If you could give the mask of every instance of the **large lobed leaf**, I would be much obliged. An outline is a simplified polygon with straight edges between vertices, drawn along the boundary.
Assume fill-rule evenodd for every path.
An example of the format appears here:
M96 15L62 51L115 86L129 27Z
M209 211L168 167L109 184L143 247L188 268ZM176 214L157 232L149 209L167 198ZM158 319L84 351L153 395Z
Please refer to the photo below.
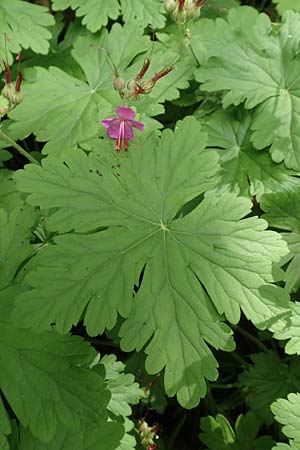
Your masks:
M61 154L63 150L79 143L84 143L101 132L101 120L114 114L115 107L122 103L118 93L113 88L113 75L104 52L100 51L97 47L105 48L110 54L120 73L127 81L139 73L143 63L143 58L132 64L138 55L150 49L152 44L148 36L142 36L142 30L133 22L123 27L118 24L114 24L109 34L105 29L94 35L87 33L78 37L75 42L72 55L84 73L86 81L73 77L57 67L50 67L49 70L40 67L36 68L36 77L32 82L25 84L23 91L25 101L9 114L14 121L10 127L8 132L16 135L20 138L24 138L33 132L39 141L49 141L43 150L44 153ZM179 96L179 89L188 87L188 80L192 74L193 66L183 61L178 64L177 70L160 80L148 96L144 96L138 105L139 112L151 117L164 111L162 104L165 100L170 100ZM151 69L151 76L163 68L168 63L174 60L176 53L164 50L157 43L152 60ZM135 39L131 39L134 33Z
M205 378L213 380L217 377L217 363L206 343L225 350L234 349L230 329L220 321L220 314L224 314L233 324L239 320L241 309L259 328L268 326L286 311L286 299L277 288L268 285L273 280L271 264L286 253L286 245L277 233L265 231L267 223L254 217L240 220L250 212L251 202L229 194L219 199L210 194L188 215L181 217L180 211L183 205L214 185L218 166L217 153L211 150L205 150L206 136L195 119L188 118L178 124L174 133L167 129L159 141L155 138L141 139L131 146L128 154L121 154L118 168L113 157L98 154L108 149L99 142L99 148L87 155L79 151L69 153L64 165L51 159L46 161L43 168L31 165L17 175L18 187L29 194L29 203L46 208L58 208L49 219L49 228L63 232L74 229L81 234L70 233L55 238L55 243L41 251L36 260L37 269L31 271L26 280L33 288L19 297L15 317L24 325L41 331L54 322L59 332L66 332L83 317L89 334L95 335L114 326L118 313L127 318L120 331L122 348L127 351L144 347L147 354L146 367L149 373L156 373L165 368L165 386L168 396L177 393L181 405L193 407L205 393ZM143 277L138 291L133 299L133 290L143 271Z
M224 91L223 104L226 108L231 104L237 105L245 101L246 108L255 108L253 122L251 126L254 132L251 138L256 148L261 149L269 145L272 157L275 162L284 162L288 167L300 170L300 145L299 132L300 98L299 94L300 84L299 73L300 65L298 55L300 47L300 15L291 11L287 12L283 17L281 26L273 27L269 18L265 14L260 14L252 8L243 7L230 10L227 23L224 19L217 19L215 26L210 25L210 36L214 36L207 50L209 60L204 66L199 68L196 74L196 78L203 83L202 88L209 91Z

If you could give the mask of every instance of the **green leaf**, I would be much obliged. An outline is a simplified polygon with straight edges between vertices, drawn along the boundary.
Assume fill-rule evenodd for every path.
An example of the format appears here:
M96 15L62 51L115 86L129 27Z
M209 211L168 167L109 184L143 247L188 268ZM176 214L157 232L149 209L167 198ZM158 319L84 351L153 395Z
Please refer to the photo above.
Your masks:
M219 152L222 166L222 174L218 186L218 190L223 191L235 192L246 197L251 197L256 196L259 202L262 195L267 192L281 191L296 188L300 188L300 182L299 178L294 177L295 173L285 168L284 164L277 164L272 161L270 155L265 151L259 151L255 150L250 140L251 114L240 109L232 111L228 111L220 110L204 118L201 122L208 133L209 138L208 145L212 147L222 148Z
M300 381L299 374L299 362L293 359L289 364L282 362L278 356L272 351L265 353L258 353L251 356L253 365L249 366L240 377L239 381L246 390L246 402L256 416L269 423L273 422L270 409L270 404L280 397L285 397L288 393L297 391L297 385Z
M151 50L151 42L148 36L141 36L142 30L134 21L122 27L118 24L114 24L109 34L106 30L94 35L88 33L76 39L72 55L83 71L87 82L78 79L68 74L56 67L52 67L48 70L41 68L36 68L36 78L29 83L25 84L23 89L24 99L23 103L10 113L10 117L16 122L9 126L8 133L16 135L21 139L27 136L33 132L39 141L49 141L43 149L43 153L61 154L63 150L79 143L83 145L88 140L105 131L101 124L101 120L115 114L115 107L122 103L119 95L113 88L113 75L104 52L100 51L97 47L105 48L110 54L122 77L127 81L131 79L139 73L145 58L137 55ZM150 94L142 96L138 104L138 112L143 114L142 118L146 125L144 133L149 132L153 127L153 123L148 116L152 116L162 113L164 109L161 103L179 97L179 89L187 88L194 68L190 61L183 60L178 62L177 69L158 81ZM179 55L173 51L167 51L157 42L149 71L148 79L161 70ZM131 39L134 34L136 39Z
M55 24L54 19L52 15L48 13L48 8L20 0L1 0L0 5L0 27L1 31L0 48L0 60L5 57L5 52L3 34L6 33L9 39L7 46L9 52L17 53L22 49L32 49L35 53L47 54L49 49L49 41L52 33L46 28Z
M281 398L272 404L271 409L274 415L277 422L284 425L282 429L283 432L287 437L290 441L290 447L286 446L288 450L289 449L298 450L300 443L300 405L299 407L300 394L290 393L286 399ZM279 444L279 446L273 448L277 450L285 449L284 444Z
M207 17L212 18L221 17L227 15L230 9L238 7L240 3L238 0L209 0L209 3L204 3L204 4L201 10L201 17Z
M119 24L115 24L110 34L105 30L99 35L89 38L80 37L76 42L73 55L82 67L87 78L87 83L69 75L57 67L52 67L48 70L41 68L36 69L36 78L33 82L25 84L23 91L24 101L10 115L16 122L11 125L11 131L21 137L25 137L33 132L39 141L50 141L43 150L44 153L60 153L65 149L79 142L83 142L96 135L100 129L100 120L108 116L112 109L111 101L118 106L118 95L113 92L112 83L113 79L110 68L103 53L96 48L90 47L93 43L109 49L116 64L122 67L128 65L136 54L145 50L148 38L139 36L134 40L134 45L127 50L127 43L136 27L132 25L122 28ZM120 39L121 45L116 45L116 38Z
M300 1L298 0L273 0L273 3L275 3L277 9L280 14L283 14L285 11L290 10L300 11Z
M282 233L282 235L288 244L289 250L289 254L282 260L281 265L289 263L285 275L286 289L290 292L294 292L298 290L300 283L300 273L299 269L300 253L300 248L299 244L300 236L300 190L296 189L292 191L274 194L267 194L262 197L261 207L266 213L264 216L271 226L277 228L292 231L292 233Z
M0 289L4 288L12 282L17 271L21 263L31 256L35 251L29 243L30 232L30 228L34 223L36 216L33 209L26 206L22 207L19 207L12 211L10 215L8 216L4 209L0 209L0 226L1 230L0 241Z
M94 33L104 26L106 26L109 18L115 20L118 18L120 11L118 0L52 0L52 8L56 11L60 10L64 10L70 7L76 12L76 16L83 17L82 24L86 26L88 30Z
M0 173L0 208L5 210L8 214L14 209L21 206L24 202L21 198L20 192L18 192L16 188L15 183L12 178L13 172L1 168Z
M121 416L125 417L130 415L132 412L130 405L136 404L145 396L144 392L135 381L134 375L124 373L125 365L121 362L116 360L116 355L105 355L99 362L104 365L106 373L105 378L107 387L111 393L111 397L107 409L117 416Z
M122 11L123 18L125 22L135 20L145 28L147 25L151 25L155 29L163 28L165 24L166 18L164 14L165 12L164 5L161 0L151 0L150 2L146 0L120 0Z
M9 435L11 432L11 426L9 417L7 412L5 408L1 396L0 399L0 446L1 450L9 450L9 447L6 435Z
M278 323L274 328L274 338L281 340L288 340L285 346L285 352L288 354L300 354L300 302L296 302L291 304L291 311L292 313L290 317L284 321Z
M28 330L15 328L12 324L1 321L0 352L1 356L0 387L11 407L23 426L29 426L34 436L46 442L52 439L55 434L58 421L71 429L80 429L82 423L95 423L106 418L105 409L109 399L109 395L105 390L104 381L99 375L80 366L89 364L94 357L94 352L88 344L78 337L62 336L46 331L37 335Z
M235 429L233 429L226 417L221 414L217 414L216 418L209 416L201 419L201 428L202 432L199 436L201 440L208 448L207 450L258 450L260 449L267 450L271 449L273 442L269 436L265 436L257 438L260 426L260 423L253 413L249 412L244 416L240 415L236 420Z
M112 450L119 449L118 445L123 434L124 430L122 425L117 423L100 421L95 424L82 424L79 430L73 432L69 430L61 425L60 424L54 437L50 442L46 444L35 438L28 429L21 428L20 437L20 450L48 450Z
M136 441L134 436L130 432L134 427L134 423L126 417L132 414L132 410L130 405L135 405L145 396L144 392L135 381L134 375L128 373L124 374L125 365L117 360L115 355L106 355L101 359L100 363L104 365L106 373L105 377L106 385L110 392L111 396L107 409L117 416L122 416L125 420L124 424L125 426L125 433L118 447L118 450L131 450L135 447Z
M269 326L286 312L288 303L280 288L273 287L272 264L280 259L287 251L286 244L277 233L265 230L267 223L254 217L242 220L251 211L251 201L228 194L219 198L209 194L190 214L179 218L182 206L213 186L218 168L216 151L205 150L206 138L195 118L189 117L177 124L175 133L165 129L160 140L154 136L144 140L143 135L132 144L128 153L121 153L117 168L114 156L101 156L101 151L108 151L102 144L88 155L80 151L70 152L64 164L49 158L42 167L28 165L16 177L20 190L30 193L28 203L45 208L58 208L48 220L49 228L66 232L74 229L81 234L69 233L54 239L55 243L40 251L36 263L37 268L28 275L26 280L33 288L19 297L14 317L24 325L41 331L54 322L59 332L66 332L84 316L84 322L90 335L95 335L116 325L117 312L127 319L120 330L122 348L126 351L139 350L147 344L146 370L153 374L165 369L165 390L170 397L177 393L180 404L189 407L195 406L205 393L205 378L212 380L217 378L217 363L206 343L228 351L233 349L230 329L220 321L222 313L233 323L238 322L241 311L259 327ZM133 289L138 282L142 271L143 278L137 294L133 297Z
M101 3L97 0L53 0L53 10L64 10L70 7L76 12L76 16L83 17L82 24L86 26L90 31L94 33L104 26L106 26L109 18L116 20L121 12L122 13L124 22L131 22L135 20L144 28L149 24L153 26L155 29L163 27L165 23L164 8L162 0L152 0L150 3L145 0L120 0L121 5L117 0L101 0Z
M284 162L289 167L299 170L300 166L299 115L299 91L300 81L298 75L300 68L298 54L300 42L300 15L290 11L283 16L283 24L273 29L270 19L264 14L259 15L253 8L244 7L230 10L227 23L224 19L217 19L214 29L214 37L207 54L211 57L206 64L197 71L196 76L197 80L203 82L202 89L210 91L224 91L223 102L224 108L232 104L237 105L244 102L247 109L255 108L253 120L251 127L254 132L251 138L256 148L260 149L270 146L271 158L276 162Z

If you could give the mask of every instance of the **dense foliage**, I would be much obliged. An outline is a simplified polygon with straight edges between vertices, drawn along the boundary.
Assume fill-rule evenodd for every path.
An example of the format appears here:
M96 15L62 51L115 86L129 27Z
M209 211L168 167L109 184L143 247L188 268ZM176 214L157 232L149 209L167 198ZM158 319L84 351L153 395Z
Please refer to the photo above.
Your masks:
M217 0L0 0L0 68L1 72L0 121L0 450L300 450L300 0L249 1Z

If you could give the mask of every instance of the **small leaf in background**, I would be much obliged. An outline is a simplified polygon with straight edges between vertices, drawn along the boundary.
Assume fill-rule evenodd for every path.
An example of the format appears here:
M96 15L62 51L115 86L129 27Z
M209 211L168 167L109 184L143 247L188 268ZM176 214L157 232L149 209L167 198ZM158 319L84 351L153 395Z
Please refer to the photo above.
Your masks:
M246 402L256 416L268 423L272 423L272 417L270 409L270 404L280 397L285 397L288 393L297 391L300 381L299 370L300 366L298 362L285 363L272 351L265 353L258 353L251 356L253 364L249 366L239 378L242 388L246 388Z
M48 28L55 24L54 19L45 7L20 0L1 0L0 5L0 28L1 32L0 41L0 60L4 59L5 55L5 43L3 35L5 32L9 39L7 43L8 52L19 53L22 49L32 49L35 53L47 54L49 49L49 41L51 37L51 33Z
M200 423L202 433L200 433L200 440L207 446L207 450L271 450L273 443L272 439L268 436L257 436L259 431L260 425L259 421L252 412L248 412L245 416L241 415L236 419L236 422L234 430L225 416L218 414L216 418L209 416L202 419Z

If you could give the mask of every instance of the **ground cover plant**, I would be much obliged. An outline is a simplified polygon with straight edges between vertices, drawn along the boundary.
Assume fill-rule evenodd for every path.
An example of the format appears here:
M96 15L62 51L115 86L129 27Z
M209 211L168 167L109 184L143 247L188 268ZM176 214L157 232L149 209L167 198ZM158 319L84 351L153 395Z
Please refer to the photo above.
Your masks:
M226 0L0 0L0 312L0 450L300 450L300 4L299 0L250 1Z

